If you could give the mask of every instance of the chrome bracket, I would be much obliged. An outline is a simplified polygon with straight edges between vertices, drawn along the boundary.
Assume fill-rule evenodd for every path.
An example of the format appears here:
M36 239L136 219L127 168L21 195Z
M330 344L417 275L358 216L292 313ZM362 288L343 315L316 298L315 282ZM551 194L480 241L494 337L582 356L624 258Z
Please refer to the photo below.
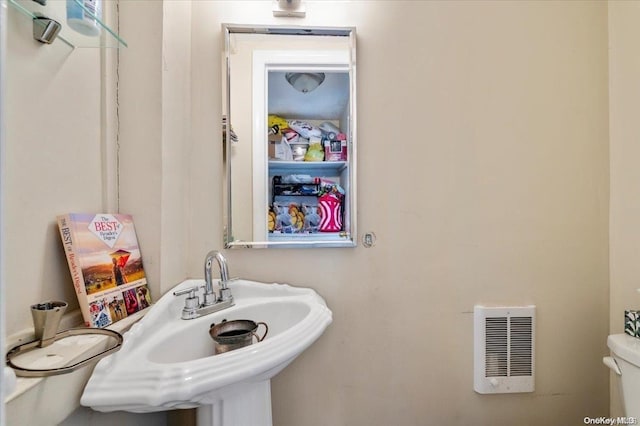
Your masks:
M54 20L44 16L36 16L33 20L33 35L34 39L42 43L51 44L56 38L61 29L61 24Z
M42 340L36 340L16 346L9 351L6 355L6 364L10 367L15 370L15 374L20 377L45 377L70 373L94 361L96 361L110 354L119 350L123 342L123 336L119 333L113 330L94 328L72 328L56 334L54 340L59 340L71 336L95 334L99 334L106 335L115 339L117 344L99 353L81 361L64 367L45 369L31 369L18 366L13 363L12 359L19 355L38 349L43 349L39 346Z

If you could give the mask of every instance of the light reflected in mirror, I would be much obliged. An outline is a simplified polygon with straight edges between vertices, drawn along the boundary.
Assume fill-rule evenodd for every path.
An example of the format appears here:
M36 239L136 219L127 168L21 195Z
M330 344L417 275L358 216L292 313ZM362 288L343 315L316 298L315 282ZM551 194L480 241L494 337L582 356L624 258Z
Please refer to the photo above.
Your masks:
M355 30L351 28L295 28L224 25L226 71L223 82L224 146L225 176L225 247L352 247L356 245L356 180Z

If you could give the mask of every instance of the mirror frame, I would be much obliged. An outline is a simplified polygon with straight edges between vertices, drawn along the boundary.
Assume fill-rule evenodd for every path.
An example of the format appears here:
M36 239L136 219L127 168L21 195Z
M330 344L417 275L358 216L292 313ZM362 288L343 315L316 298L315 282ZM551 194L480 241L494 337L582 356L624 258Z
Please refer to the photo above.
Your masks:
M223 120L222 131L223 137L222 152L224 174L223 197L223 213L224 221L223 238L225 248L270 248L277 247L300 248L335 247L357 247L357 136L356 101L356 32L355 27L317 27L222 24L224 39L224 70L226 74L223 79ZM231 36L238 33L276 35L333 36L348 37L350 58L348 67L349 79L349 112L350 122L348 138L349 180L349 192L348 201L349 213L348 220L349 232L334 239L306 237L302 240L270 241L253 241L235 240L233 230L231 166L231 126L224 123L232 123L231 110Z

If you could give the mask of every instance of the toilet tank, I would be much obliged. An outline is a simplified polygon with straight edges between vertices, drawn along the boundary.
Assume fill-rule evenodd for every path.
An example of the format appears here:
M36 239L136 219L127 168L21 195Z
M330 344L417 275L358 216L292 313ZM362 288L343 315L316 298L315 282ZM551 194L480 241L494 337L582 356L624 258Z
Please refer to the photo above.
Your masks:
M607 344L616 363L620 371L619 377L624 410L627 417L631 417L640 418L640 339L626 334L615 334L608 337Z

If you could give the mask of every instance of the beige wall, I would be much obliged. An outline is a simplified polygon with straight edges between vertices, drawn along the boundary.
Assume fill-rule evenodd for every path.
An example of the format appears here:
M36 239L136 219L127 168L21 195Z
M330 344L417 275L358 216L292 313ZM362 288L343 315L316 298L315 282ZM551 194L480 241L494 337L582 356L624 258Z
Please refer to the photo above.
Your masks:
M145 1L123 1L120 5L120 32L130 46L120 52L120 127L119 210L133 214L143 251L145 266L153 297L157 299L163 293L185 278L188 250L186 246L189 226L187 222L188 198L187 177L189 173L187 161L190 150L190 77L191 3L183 1L155 2Z
M608 330L608 202L607 11L606 3L550 2L331 2L307 1L307 18L300 20L272 19L269 2L194 2L192 35L193 133L191 192L212 196L192 197L190 273L198 275L207 249L222 247L218 181L222 174L217 135L220 110L220 22L356 26L358 34L359 228L377 233L379 243L373 248L310 250L241 250L228 252L232 275L313 287L326 299L334 314L334 322L318 342L272 382L275 425L405 425L438 424L549 425L580 424L584 417L608 414L608 374L601 362ZM472 391L472 308L475 303L538 305L536 393L520 395L482 396Z
M319 341L273 381L274 424L278 426L424 424L560 425L581 423L584 417L608 415L608 374L601 361L609 328L608 210L609 206L607 4L602 2L516 2L308 1L306 19L273 18L269 1L164 2L120 2L122 32L131 47L121 52L120 113L120 209L134 214L153 288L158 295L186 276L202 277L202 262L208 250L222 247L220 132L222 37L220 23L356 26L358 34L359 231L375 231L379 240L374 248L307 250L227 250L232 275L313 287L327 300L335 320ZM30 23L9 17L6 174L4 220L7 334L31 325L27 306L45 297L74 299L52 217L59 212L107 208L101 157L100 94L95 85L101 68L97 50L65 51L60 43L44 48L29 38ZM538 305L536 393L485 397L472 391L472 310L474 303ZM612 258L627 246L618 240L625 218L616 221L616 182L634 182L631 166L623 167L632 145L613 145L612 163ZM621 256L629 291L617 296L616 263L612 261L612 319L617 299L631 298L633 259ZM620 37L629 44L639 35L627 29L623 6L614 6L609 24L621 25ZM628 115L634 112L631 96L619 105ZM35 120L32 106L41 106L47 113Z
M638 280L640 268L637 258L640 248L640 189L637 184L640 180L640 170L636 163L640 156L638 111L640 111L640 58L637 53L637 41L640 36L640 29L637 24L640 19L640 2L611 2L609 6L609 16L610 116L610 166L611 170L610 235L610 333L623 333L623 317L625 309L637 309L640 305L640 295L635 290L640 287ZM611 380L611 405L612 413L621 413L616 381Z
M7 52L6 116L5 170L2 238L6 252L4 266L5 292L8 302L4 304L7 335L32 326L29 305L48 299L60 299L70 301L70 310L78 307L56 225L56 215L69 212L102 210L105 193L102 168L103 144L101 133L102 123L101 72L100 49L78 49L74 51L60 41L46 47L33 39L31 22L13 8L8 7Z

